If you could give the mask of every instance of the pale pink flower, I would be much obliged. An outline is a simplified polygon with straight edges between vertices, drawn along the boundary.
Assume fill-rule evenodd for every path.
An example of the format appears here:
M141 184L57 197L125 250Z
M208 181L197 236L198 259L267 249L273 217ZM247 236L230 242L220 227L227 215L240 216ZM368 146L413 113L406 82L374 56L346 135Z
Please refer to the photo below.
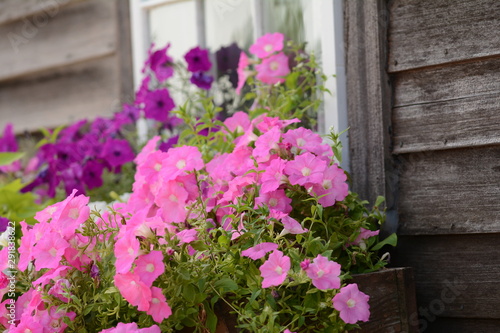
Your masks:
M146 145L142 148L141 152L137 155L134 161L137 165L141 165L142 164L146 161L149 155L150 154L157 150L157 145L161 138L160 136L155 136L149 140Z
M163 181L173 180L178 176L187 172L195 170L199 170L204 167L204 163L202 159L202 156L197 147L189 146L184 146L180 147L170 148L167 152L167 156L162 162L162 167L160 173L161 177Z
M313 192L319 197L318 202L325 207L333 206L335 202L344 200L348 193L348 184L346 183L347 177L345 173L336 163L331 166L326 168L323 175L323 178L320 182L313 185Z
M328 260L326 257L319 255L313 260L313 263L308 265L308 266L305 270L308 276L308 277L312 279L312 284L317 288L321 290L336 289L340 288L340 280L339 276L341 272L341 265L333 261Z
M268 131L274 127L276 127L280 130L293 123L298 123L301 121L300 120L296 118L287 120L283 120L278 117L269 117L265 114L262 115L254 119L253 122L257 128L257 129L263 133L267 132Z
M248 72L246 68L248 67L249 63L248 56L242 51L240 55L237 71L238 77L238 82L236 90L236 93L239 95L248 77Z
M272 191L277 190L280 185L286 183L288 177L284 173L284 169L286 165L286 161L280 158L278 158L271 161L267 167L263 167L264 171L261 175L261 183L262 183L260 191L263 193L271 192Z
M171 309L167 302L165 297L162 292L162 289L156 287L152 287L151 291L152 295L152 300L151 298L150 306L147 312L147 314L151 315L153 319L158 323L161 323L165 319L169 317L172 313Z
M188 197L188 193L184 187L180 185L174 180L170 180L165 183L160 187L158 192L155 198L155 202L162 210L163 214L162 216L166 222L182 222L185 220L187 212L186 211L186 204Z
M290 183L294 185L320 184L323 179L323 174L326 168L326 162L317 157L310 153L305 153L295 157L295 159L287 162L284 170L286 174L288 174Z
M140 244L135 235L132 229L128 231L124 231L119 233L119 238L115 245L114 252L116 259L115 265L117 273L124 273L129 272L131 268L134 261L137 257L139 253Z
M292 332L288 329L284 329L286 330L282 333L295 333L297 332Z
M308 129L301 127L289 130L283 134L283 143L289 143L293 146L292 151L295 154L300 154L301 151L307 151L312 153L316 152L318 146L322 144L322 139L319 135Z
M255 142L255 148L253 151L253 155L258 162L265 162L269 160L272 154L276 154L279 148L278 144L281 138L281 132L278 127L274 127L259 137Z
M150 253L140 256L136 259L135 263L136 267L135 266L134 272L140 276L141 281L145 283L149 287L151 287L153 283L165 270L165 266L163 262L163 256L161 251L151 251Z
M150 303L152 297L151 290L145 283L141 281L140 277L134 273L128 272L124 274L115 274L114 281L116 286L120 292L123 297L133 306L137 306L139 311L146 311L149 309Z
M181 244L190 243L194 241L198 240L197 235L197 230L195 229L186 229L176 233L176 237L179 239L180 243Z
M230 132L234 132L238 134L242 134L250 128L251 124L251 122L247 113L241 111L237 111L231 117L227 118L224 122L224 124Z
M281 233L282 235L290 233L291 234L300 234L304 233L308 231L308 229L304 229L299 222L287 215L280 220L283 224L284 228L283 232Z
M288 198L285 193L284 189L279 189L274 191L265 193L261 193L255 200L256 206L267 206L270 210L274 210L288 214L293 210L291 205L292 199Z
M150 153L143 163L139 164L137 168L137 172L136 177L138 176L142 177L144 182L150 184L155 183L158 179L163 162L168 155L161 151L155 151Z
M268 84L272 84L281 83L285 82L285 76L290 73L288 62L288 57L283 53L278 53L280 54L273 55L268 58L262 60L262 63L255 66L257 73L256 78L264 83Z
M39 240L33 249L33 255L35 259L35 267L36 271L45 268L56 268L58 267L66 249L69 247L69 243L65 240L59 234L55 233L49 233Z
M61 278L66 276L67 272L72 268L68 266L61 265L55 269L52 269L46 272L39 278L32 283L33 286L41 285L42 287L49 283L50 283L51 279L55 281Z
M359 321L368 322L370 314L368 301L370 297L359 290L357 284L349 284L341 289L339 293L332 298L333 307L340 312L340 317L345 323L354 324Z
M284 256L282 252L278 250L274 250L269 256L268 260L262 265L259 269L263 278L262 285L263 288L267 288L271 286L278 286L283 283L291 266L290 259L288 256Z
M283 49L284 35L278 32L276 33L269 33L264 35L257 39L255 43L249 47L249 51L256 56L260 58L264 58L270 55L275 52L281 51Z
M254 260L260 259L260 258L264 257L267 253L272 251L277 250L278 246L277 244L269 242L265 242L256 245L241 252L241 256L248 257Z
M228 183L228 188L223 195L223 199L229 202L235 202L239 198L243 196L247 192L248 188L252 188L256 181L256 173L251 173L244 176L238 176L236 177Z
M139 329L137 323L119 323L116 327L103 330L98 333L161 333L161 332L160 328L156 325L151 326L151 327Z
M59 333L64 332L68 325L64 321L65 316L72 321L76 318L76 312L67 312L60 310L56 307L51 307L50 310L46 311L46 315L41 319L41 325L47 329L45 332L57 332Z
M65 200L61 202L58 208L58 212L54 213L53 219L50 223L53 229L61 234L66 240L70 240L75 235L75 231L90 217L90 209L87 205L90 198L83 195L76 196L77 190L75 189Z
M366 243L365 241L372 237L379 235L380 230L372 231L364 228L360 228L360 232L358 236L356 238L353 243L347 244L348 246L351 245L356 245L361 247L362 248L366 248Z

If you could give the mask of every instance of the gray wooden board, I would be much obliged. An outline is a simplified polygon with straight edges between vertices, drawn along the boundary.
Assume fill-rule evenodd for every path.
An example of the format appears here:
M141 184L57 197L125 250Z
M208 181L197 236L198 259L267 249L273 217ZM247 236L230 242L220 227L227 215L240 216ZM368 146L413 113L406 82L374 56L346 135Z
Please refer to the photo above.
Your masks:
M390 47L388 68L389 72L394 72L435 65L491 56L500 54L500 0L394 0L389 2L390 25L388 38Z
M401 236L398 241L398 245L392 257L395 266L405 265L414 268L417 302L420 316L430 322L440 317L491 319L500 319L500 313L500 257L497 252L500 241L500 234L493 234L424 236Z
M447 318L437 318L434 322L424 323L422 321L422 327L427 326L425 333L454 333L458 332L463 333L496 333L500 332L500 319L489 319Z
M388 86L388 80L384 67L386 60L385 22L380 14L385 11L385 1L374 1L354 0L345 2L344 19L346 52L347 96L348 119L350 128L348 132L349 137L353 190L359 193L361 197L373 203L378 195L388 196L388 205L391 205L390 193L386 193L385 167L391 158L389 154L390 90Z
M37 130L41 127L53 127L71 122L79 119L110 115L120 106L119 93L119 86L116 60L114 56L104 58L55 70L49 74L42 76L37 75L13 82L6 82L0 85L0 129L4 127L6 123L11 122L15 125L16 132Z
M400 165L399 172L400 180L398 209L400 218L399 223L399 233L404 234L445 234L468 233L500 232L500 146L448 150L400 155L398 159Z
M397 154L401 153L418 152L433 150L490 145L500 143L500 91L481 95L431 103L427 103L393 108L393 139L394 143L393 152Z
M372 273L362 274L353 276L352 282L358 284L359 290L369 295L370 315L369 321L364 323L360 323L361 329L359 332L374 333L393 332L418 332L416 322L412 324L410 318L411 314L416 313L415 287L411 268L394 268Z
M51 16L56 15L65 6L82 0L21 0L23 1L15 0L0 0L0 25L21 19L25 17L41 13L45 13Z
M117 47L117 13L115 0L111 1L91 0L63 7L51 18L47 13L44 20L36 21L37 15L0 26L0 81L9 80L39 72L47 72L55 68L104 56L114 53Z

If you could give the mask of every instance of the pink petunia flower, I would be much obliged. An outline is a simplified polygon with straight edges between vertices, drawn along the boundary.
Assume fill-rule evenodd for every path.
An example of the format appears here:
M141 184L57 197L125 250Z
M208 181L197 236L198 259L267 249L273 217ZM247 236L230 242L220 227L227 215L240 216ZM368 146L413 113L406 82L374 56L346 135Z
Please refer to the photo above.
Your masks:
M263 288L267 288L271 286L278 286L283 283L291 266L290 259L288 256L284 256L282 252L278 250L274 250L269 256L268 260L262 265L259 269L263 278L262 285Z
M198 233L196 229L186 229L176 233L176 237L179 239L180 243L181 244L190 243L197 240L197 233Z
M260 196L255 199L256 206L268 206L270 210L274 210L288 214L293 210L291 205L292 199L288 198L285 193L284 189L279 189L274 191L265 193L261 193Z
M298 154L302 151L307 151L312 153L316 152L318 146L322 144L322 139L319 135L308 129L301 127L289 130L283 134L283 143L289 143L293 146L292 151L294 154Z
M124 274L115 274L114 281L116 286L120 292L123 297L133 306L137 306L139 311L146 311L149 309L152 296L151 290L145 283L141 281L140 277L134 273L128 272Z
M253 155L258 162L266 162L270 159L271 155L277 153L279 148L278 144L281 138L281 132L278 127L274 127L256 139L255 143L255 148L253 151Z
M147 314L151 315L156 322L161 323L165 319L169 317L173 313L170 307L166 301L166 299L162 292L162 289L157 287L152 287L151 291L152 297L150 304Z
M197 147L191 146L184 146L172 148L167 151L167 155L165 159L163 159L161 170L161 177L163 181L173 180L178 176L186 172L203 169L204 165L202 158L202 156Z
M284 35L280 33L268 33L258 38L254 44L250 46L249 51L256 56L262 59L272 54L272 53L281 51L283 48Z
M288 62L288 57L283 53L279 53L263 60L262 63L255 66L257 73L256 78L264 83L268 84L272 84L281 83L285 82L285 76L290 73Z
M247 68L249 64L248 56L243 52L241 52L240 56L237 70L238 78L238 82L236 90L236 93L239 95L249 75L248 74Z
M57 332L59 333L64 332L68 325L64 322L64 318L67 317L72 321L76 318L76 312L67 312L60 310L56 307L51 307L50 310L46 311L46 316L45 314L41 320L41 325L47 329L45 332L49 331L52 332Z
M368 322L370 314L368 301L370 297L359 290L357 284L349 284L341 289L339 293L332 298L333 307L340 312L340 317L345 323L354 324L359 321Z
M317 196L321 196L318 201L322 205L325 207L333 206L335 202L344 200L348 193L348 184L346 183L347 177L344 171L335 164L333 166L327 167L323 174L323 179L318 183L314 184L312 188L314 192Z
M162 210L163 215L162 216L166 222L181 222L185 220L187 213L186 208L186 204L188 197L188 193L184 187L176 182L175 179L162 184L155 198L155 202Z
M131 268L134 261L137 257L139 253L140 244L132 230L120 232L118 241L115 244L114 252L115 254L116 260L115 264L117 273L124 273L129 272Z
M283 222L284 229L281 234L282 235L289 234L287 233L294 234L300 234L304 233L308 231L308 229L304 229L299 222L287 215L281 219L282 224Z
M136 267L135 266L134 272L140 276L141 281L145 283L149 287L151 287L153 283L165 270L165 266L163 262L163 256L161 251L151 251L150 253L140 256L136 259L135 263Z
M260 258L264 257L267 253L272 251L277 250L278 246L277 244L269 242L265 242L256 245L241 252L241 256L248 257L254 260L260 259Z
M295 157L295 159L287 162L284 171L289 176L289 180L291 184L296 185L316 184L320 184L323 179L323 174L326 168L326 162L317 157L310 153L305 153Z
M161 333L161 332L160 328L156 325L151 326L151 327L139 329L137 323L119 323L116 327L103 330L98 333Z
M33 255L35 259L35 266L36 272L44 268L56 268L58 267L66 249L69 247L69 243L65 240L57 233L49 233L39 240L33 249Z
M271 161L268 166L264 167L264 171L261 175L261 181L262 183L261 188L261 192L265 193L277 190L280 185L286 183L288 177L284 173L284 169L286 165L286 161L280 158L278 158Z
M326 257L319 255L313 260L313 263L308 265L308 266L305 270L308 276L308 277L312 279L312 284L316 287L321 290L336 289L340 288L340 280L339 276L341 271L341 265L333 261L328 260Z
M247 113L240 111L238 111L224 121L224 125L232 132L236 132L238 134L242 134L251 126L251 122Z
M288 329L287 329L282 333L295 333L297 332L292 332Z
M360 246L362 249L367 247L365 241L371 237L377 236L379 234L380 230L372 231L364 228L360 228L360 232L356 239L355 239L353 243L346 245L355 245Z

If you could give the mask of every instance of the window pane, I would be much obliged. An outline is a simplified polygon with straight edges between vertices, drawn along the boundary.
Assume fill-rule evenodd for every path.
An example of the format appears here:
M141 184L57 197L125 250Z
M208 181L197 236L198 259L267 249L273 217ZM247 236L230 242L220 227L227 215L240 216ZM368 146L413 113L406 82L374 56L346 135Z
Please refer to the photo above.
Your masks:
M217 0L213 1L205 1L206 40L207 46L211 51L215 51L222 46L227 46L234 42L236 42L240 48L248 48L254 40L253 31L253 27L252 10L253 2L249 0Z
M176 2L151 9L149 13L149 28L151 41L155 43L157 47L162 47L168 43L172 43L168 53L176 59L181 59L186 52L197 45L196 7L194 0L189 1Z

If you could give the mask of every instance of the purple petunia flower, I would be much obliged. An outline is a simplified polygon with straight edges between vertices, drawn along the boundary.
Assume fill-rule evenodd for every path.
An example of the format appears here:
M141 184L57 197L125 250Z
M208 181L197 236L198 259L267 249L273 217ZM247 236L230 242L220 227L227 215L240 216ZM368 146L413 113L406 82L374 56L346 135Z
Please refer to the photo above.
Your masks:
M164 48L156 51L151 54L148 60L151 69L155 74L156 77L161 83L172 76L174 71L173 66L173 59L166 54L171 44L169 44Z
M104 166L100 163L94 160L90 160L84 165L82 176L82 180L88 188L89 190L103 185L102 173L103 173Z
M104 144L101 156L102 159L106 160L109 165L114 168L118 167L128 162L133 161L135 155L129 143L125 140L110 139Z
M214 79L212 76L204 74L203 72L197 72L193 73L190 79L190 82L202 89L209 90Z
M167 121L169 113L175 106L174 102L170 96L168 89L163 88L147 93L144 99L145 106L144 107L145 117L147 118L156 120L160 122L164 122Z
M195 47L189 51L184 55L185 59L188 64L188 71L193 72L206 71L210 70L212 65L209 59L208 54L208 50L202 49L199 47Z
M7 218L0 216L0 233L2 233L6 231L8 226L9 220Z
M167 141L163 142L161 142L158 149L163 152L166 152L171 148L178 143L179 136L178 135L168 139Z

